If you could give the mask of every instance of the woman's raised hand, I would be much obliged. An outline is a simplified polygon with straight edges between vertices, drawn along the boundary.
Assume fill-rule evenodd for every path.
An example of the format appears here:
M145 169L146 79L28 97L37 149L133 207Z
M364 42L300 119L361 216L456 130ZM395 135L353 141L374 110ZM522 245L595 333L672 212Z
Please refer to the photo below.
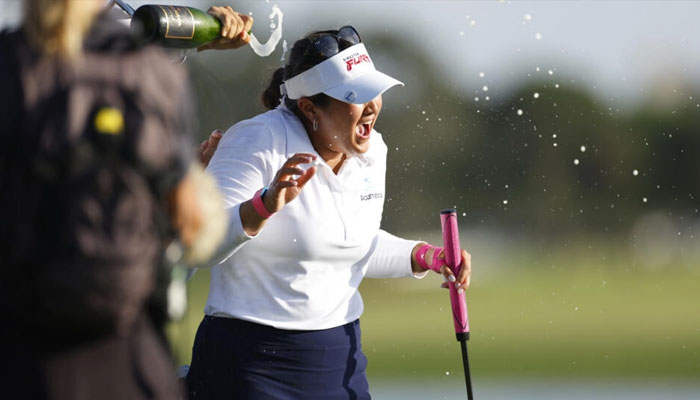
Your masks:
M273 213L279 211L283 206L296 198L299 194L307 182L315 175L317 168L313 165L307 169L303 169L298 165L312 163L318 156L308 153L296 153L286 161L277 173L272 182L269 186L263 200L265 206L269 212Z

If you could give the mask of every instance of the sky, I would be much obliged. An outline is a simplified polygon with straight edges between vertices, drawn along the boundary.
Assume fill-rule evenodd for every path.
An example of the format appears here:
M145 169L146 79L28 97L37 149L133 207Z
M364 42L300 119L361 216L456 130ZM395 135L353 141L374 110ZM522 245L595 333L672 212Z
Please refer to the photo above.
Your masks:
M444 79L447 83L478 93L487 85L493 94L513 84L534 77L552 77L586 86L602 98L621 99L632 102L659 85L671 87L690 81L700 85L700 25L696 22L700 13L700 1L501 1L497 0L481 1L380 1L242 0L231 3L236 10L252 14L257 19L253 30L263 42L270 33L268 16L274 3L284 12L283 39L291 43L311 30L324 29L339 24L351 24L366 35L378 30L406 36L431 57L443 73L434 79ZM21 17L21 0L0 0L0 27L16 25ZM212 1L180 0L174 2L206 9ZM172 4L173 0L127 1L134 7L147 3ZM271 57L282 57L282 45Z

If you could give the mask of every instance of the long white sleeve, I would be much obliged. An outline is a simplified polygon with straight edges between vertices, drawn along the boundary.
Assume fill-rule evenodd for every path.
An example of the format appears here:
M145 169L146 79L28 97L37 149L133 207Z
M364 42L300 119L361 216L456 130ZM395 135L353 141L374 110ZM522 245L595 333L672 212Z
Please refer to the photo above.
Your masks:
M372 253L368 261L368 266L366 276L370 278L386 278L409 277L413 276L420 278L426 274L413 274L411 264L411 254L414 247L419 241L403 239L393 235L383 230L379 231L373 242L371 250Z

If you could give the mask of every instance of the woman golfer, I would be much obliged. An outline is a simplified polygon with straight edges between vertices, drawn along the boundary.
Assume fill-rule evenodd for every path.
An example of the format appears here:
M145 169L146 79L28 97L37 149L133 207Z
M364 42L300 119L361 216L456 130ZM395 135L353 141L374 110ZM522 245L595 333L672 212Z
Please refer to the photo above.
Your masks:
M276 71L262 100L270 111L235 125L225 133L207 169L215 176L229 210L228 257L213 268L205 315L196 335L191 368L187 380L191 399L370 399L365 371L367 362L361 347L359 318L364 308L358 288L363 278L422 277L431 268L463 288L469 287L470 255L463 250L460 276L455 276L444 264L440 249L424 243L398 238L380 229L384 201L387 147L380 134L373 129L382 108L382 92L402 82L377 71L356 30L348 25L337 30L315 32L293 44L288 64Z

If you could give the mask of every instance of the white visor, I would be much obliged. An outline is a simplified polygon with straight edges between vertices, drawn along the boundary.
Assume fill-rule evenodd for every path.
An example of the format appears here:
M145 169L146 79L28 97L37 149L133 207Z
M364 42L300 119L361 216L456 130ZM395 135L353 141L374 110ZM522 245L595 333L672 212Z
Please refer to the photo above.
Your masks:
M322 92L336 99L347 103L362 104L370 101L395 85L404 85L403 83L375 69L374 65L364 45L360 43L352 46L306 71L287 80L281 85L282 93L295 100L304 97L312 96Z

